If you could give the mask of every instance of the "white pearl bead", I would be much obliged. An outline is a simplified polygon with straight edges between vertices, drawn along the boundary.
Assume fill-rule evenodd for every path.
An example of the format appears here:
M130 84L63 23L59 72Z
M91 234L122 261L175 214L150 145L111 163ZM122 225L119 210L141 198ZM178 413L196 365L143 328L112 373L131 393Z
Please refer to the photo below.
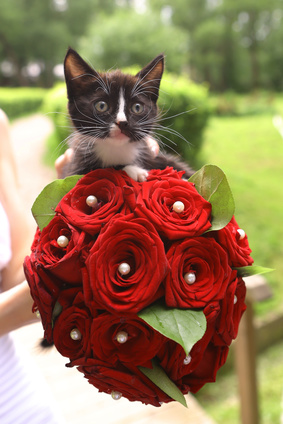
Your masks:
M87 205L91 207L95 207L96 206L98 202L97 198L93 195L89 195L86 199L86 201Z
M39 310L37 310L36 309L35 314L38 319L41 319L41 316Z
M76 328L74 328L70 333L70 338L71 336L72 340L76 341L81 339L82 337L81 332Z
M234 295L234 304L236 304L238 300L236 295Z
M184 203L180 201L176 201L173 205L173 210L177 213L181 213L183 212L185 207Z
M118 400L122 397L122 393L121 393L117 391L113 391L112 390L111 395L114 400Z
M127 275L130 271L131 269L129 264L125 263L121 263L118 268L119 273L122 275Z
M237 231L239 235L239 240L243 240L244 239L246 234L244 230L242 229L237 229Z
M125 331L121 331L117 333L116 338L117 342L121 344L125 343L128 339L128 335Z
M196 276L195 273L189 272L185 274L184 277L185 282L189 284L194 284L196 280Z
M190 355L189 355L185 357L184 362L183 360L184 365L186 365L190 364L190 363L192 359Z
M57 240L57 244L61 247L63 248L67 246L69 242L69 240L66 236L62 235L58 237Z

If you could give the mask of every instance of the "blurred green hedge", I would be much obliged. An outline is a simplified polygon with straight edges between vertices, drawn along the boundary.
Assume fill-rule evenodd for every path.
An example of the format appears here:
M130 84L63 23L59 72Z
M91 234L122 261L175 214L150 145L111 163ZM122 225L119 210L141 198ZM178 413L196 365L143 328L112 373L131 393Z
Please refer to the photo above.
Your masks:
M206 86L202 85L198 85L194 83L186 77L165 73L162 80L159 100L158 102L161 116L160 120L160 124L176 132L180 133L181 137L163 130L157 130L158 134L165 145L164 148L170 152L174 149L178 153L193 166L196 164L196 158L202 144L202 137L210 112L208 104L208 90ZM49 147L54 149L54 136L57 140L57 146L58 154L62 152L63 144L70 132L70 122L67 116L67 104L66 89L64 84L59 84L51 89L45 97L43 108L44 112L49 114L54 123L55 131L52 142ZM125 71L135 75L135 68L130 68ZM166 136L170 141L165 138ZM188 142L183 139L184 137Z
M185 76L178 76L173 74L165 73L161 82L160 95L158 103L160 109L164 115L161 121L161 124L168 127L179 133L181 137L177 135L171 134L166 131L160 132L177 145L172 145L169 141L163 140L167 145L166 150L170 152L172 148L193 166L197 166L197 156L202 146L203 137L203 133L210 115L210 108L208 100L209 95L207 86L197 84L193 82Z
M22 88L0 88L0 108L3 109L9 118L12 119L35 112L36 112L40 109L47 92L47 89L36 88L32 88L24 87Z

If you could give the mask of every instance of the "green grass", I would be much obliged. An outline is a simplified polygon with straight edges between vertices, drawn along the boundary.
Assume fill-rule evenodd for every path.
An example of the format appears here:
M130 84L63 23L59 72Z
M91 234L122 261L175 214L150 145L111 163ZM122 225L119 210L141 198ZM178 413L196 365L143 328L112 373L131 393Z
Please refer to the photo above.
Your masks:
M266 351L258 357L257 364L258 396L261 419L261 424L271 424L280 423L280 416L282 412L283 376L283 363L282 358L283 342L274 346ZM238 396L237 377L235 373L226 373L220 372L215 383L204 386L196 396L198 401L209 415L219 424L240 424L240 405Z
M264 114L259 116L237 117L213 117L210 122L205 134L205 140L202 152L202 162L218 165L226 174L234 195L236 207L235 216L239 224L247 233L252 251L252 255L256 264L276 269L271 273L265 275L273 291L272 299L256 305L256 315L262 315L274 310L278 311L283 309L282 298L281 280L283 273L283 227L282 223L283 193L282 183L283 179L283 140L272 124L272 115Z

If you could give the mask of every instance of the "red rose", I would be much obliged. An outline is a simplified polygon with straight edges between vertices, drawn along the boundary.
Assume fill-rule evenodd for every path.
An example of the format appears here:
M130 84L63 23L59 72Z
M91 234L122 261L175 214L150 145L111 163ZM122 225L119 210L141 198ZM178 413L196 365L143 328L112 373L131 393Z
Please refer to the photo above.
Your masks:
M146 217L149 221L153 223L159 233L171 240L181 239L182 238L201 235L211 227L210 219L211 215L211 204L208 202L198 193L193 184L175 177L162 180L154 180L143 183L137 199L137 206L135 210L135 214L142 217ZM184 205L184 210L181 212L175 212L177 201Z
M73 286L75 287L68 288L61 290L58 297L56 301L60 304L61 309L65 310L66 309L73 305L76 298L76 303L80 302L84 302L83 294L81 286Z
M207 235L210 237L214 237L223 248L227 251L229 259L229 263L231 267L237 267L248 266L252 265L253 261L252 257L250 256L251 252L246 234L238 225L234 217L233 217L229 223L222 229L216 232L212 232Z
M134 182L125 172L112 169L99 169L84 176L69 193L65 195L56 209L56 215L42 231L37 230L32 247L31 255L25 259L24 268L34 301L33 311L38 310L41 315L46 340L54 342L57 349L63 356L70 358L69 366L76 366L94 386L101 391L156 406L172 400L140 371L140 366L151 368L153 359L158 360L160 365L169 377L183 393L198 391L205 383L215 381L217 371L225 363L231 341L236 337L240 319L246 307L244 302L246 291L244 281L232 267L249 265L253 262L245 233L241 232L234 217L223 230L207 232L211 226L211 205L197 191L194 184L183 180L183 173L170 168L163 170L151 170L145 183ZM182 346L164 336L138 317L137 313L161 298L168 307L203 309L208 326L203 337L194 344L187 356Z
M167 339L148 325L138 317L128 318L119 317L108 313L104 313L93 320L91 331L91 344L94 357L103 360L107 358L110 363L114 365L119 361L125 364L130 363L136 366L144 366L151 367L151 361L156 355L162 345Z
M58 351L64 356L70 358L71 361L81 357L90 356L90 331L92 320L93 319L87 307L85 306L83 297L81 293L79 293L70 307L66 307L59 315L55 321L53 332L54 343Z
M221 366L223 366L226 361L229 350L228 346L216 346L211 343L210 342L205 351L199 364L193 372L189 374L184 376L182 379L183 384L188 386L191 393L195 393L203 387L206 383L211 382L215 382L217 372Z
M138 189L137 183L130 179L125 172L121 172L111 169L99 169L91 172L84 176L69 193L65 195L58 205L56 211L61 213L68 219L69 223L93 235L97 234L106 223L115 215L122 212L127 213L131 211L130 208L135 206L135 188ZM89 206L88 196L94 196L98 202L93 206ZM124 186L126 193L124 198Z
M51 344L53 340L52 335L52 314L57 298L59 294L59 282L54 278L50 278L50 276L44 272L41 266L35 266L34 263L36 261L32 260L33 253L30 257L26 256L24 263L24 270L27 281L30 287L32 297L34 301L33 312L37 310L39 311L42 323L44 330L44 336L46 340Z
M217 320L216 325L216 331L213 340L214 344L219 345L224 345L229 346L233 340L237 336L240 319L246 308L245 302L246 288L245 284L242 278L237 276L237 272L233 271L231 281L228 286L226 292L225 296L220 302L221 312Z
M90 383L99 389L100 392L104 392L110 394L113 392L117 392L130 401L139 401L145 404L150 404L159 407L161 402L168 402L172 400L152 382L136 367L127 368L121 364L113 367L107 362L107 357L105 361L90 359L86 360L81 366L79 360L78 363L78 370L83 373ZM75 361L73 365L77 365Z
M36 265L39 265L44 268L45 272L67 282L69 284L80 284L82 280L80 268L82 267L81 258L83 251L88 249L88 244L91 239L86 233L79 231L74 227L62 216L59 215L54 217L46 227L42 231L40 235L37 233L32 247L33 259ZM59 237L65 238L66 243L65 247L58 244Z
M190 239L187 239L181 242L177 242L172 245L168 251L167 256L171 269L165 280L165 298L167 306L183 308L204 308L209 302L222 299L224 297L227 286L230 280L231 269L228 263L228 258L227 254L217 242L213 238L198 237Z
M147 220L131 216L125 217L120 217L111 221L100 234L92 248L86 261L86 267L83 276L84 291L87 303L97 308L104 309L112 313L119 314L126 313L131 314L136 313L161 296L164 292L159 290L161 283L167 272L168 266L163 243L154 228ZM128 264L128 273L122 273L120 264Z
M205 307L204 311L207 322L207 327L204 335L193 347L187 356L182 346L170 340L163 347L158 354L161 366L173 381L179 381L184 375L189 374L197 367L201 360L207 347L211 340L215 331L215 323L220 311L219 302L213 302Z
M186 171L177 171L171 167L166 167L165 169L161 170L158 169L150 170L148 174L147 181L160 180L162 180L170 178L175 178L179 180L181 180L185 172Z

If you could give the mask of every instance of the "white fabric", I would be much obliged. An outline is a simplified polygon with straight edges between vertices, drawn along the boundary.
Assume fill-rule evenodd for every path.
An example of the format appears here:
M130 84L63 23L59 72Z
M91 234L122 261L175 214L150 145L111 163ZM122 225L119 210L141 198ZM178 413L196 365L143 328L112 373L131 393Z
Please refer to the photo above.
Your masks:
M42 377L40 371L36 369L30 358L24 350L15 343L11 334L0 337L0 424L58 424L62 422L56 415L53 405L53 401L47 387L45 382Z
M0 337L0 424L57 424L62 423L53 408L53 401L48 390L47 385L40 373L25 351L15 343L12 334L8 334ZM1 294L1 271L7 264L11 257L11 253L9 224L4 210L0 202L0 296Z

